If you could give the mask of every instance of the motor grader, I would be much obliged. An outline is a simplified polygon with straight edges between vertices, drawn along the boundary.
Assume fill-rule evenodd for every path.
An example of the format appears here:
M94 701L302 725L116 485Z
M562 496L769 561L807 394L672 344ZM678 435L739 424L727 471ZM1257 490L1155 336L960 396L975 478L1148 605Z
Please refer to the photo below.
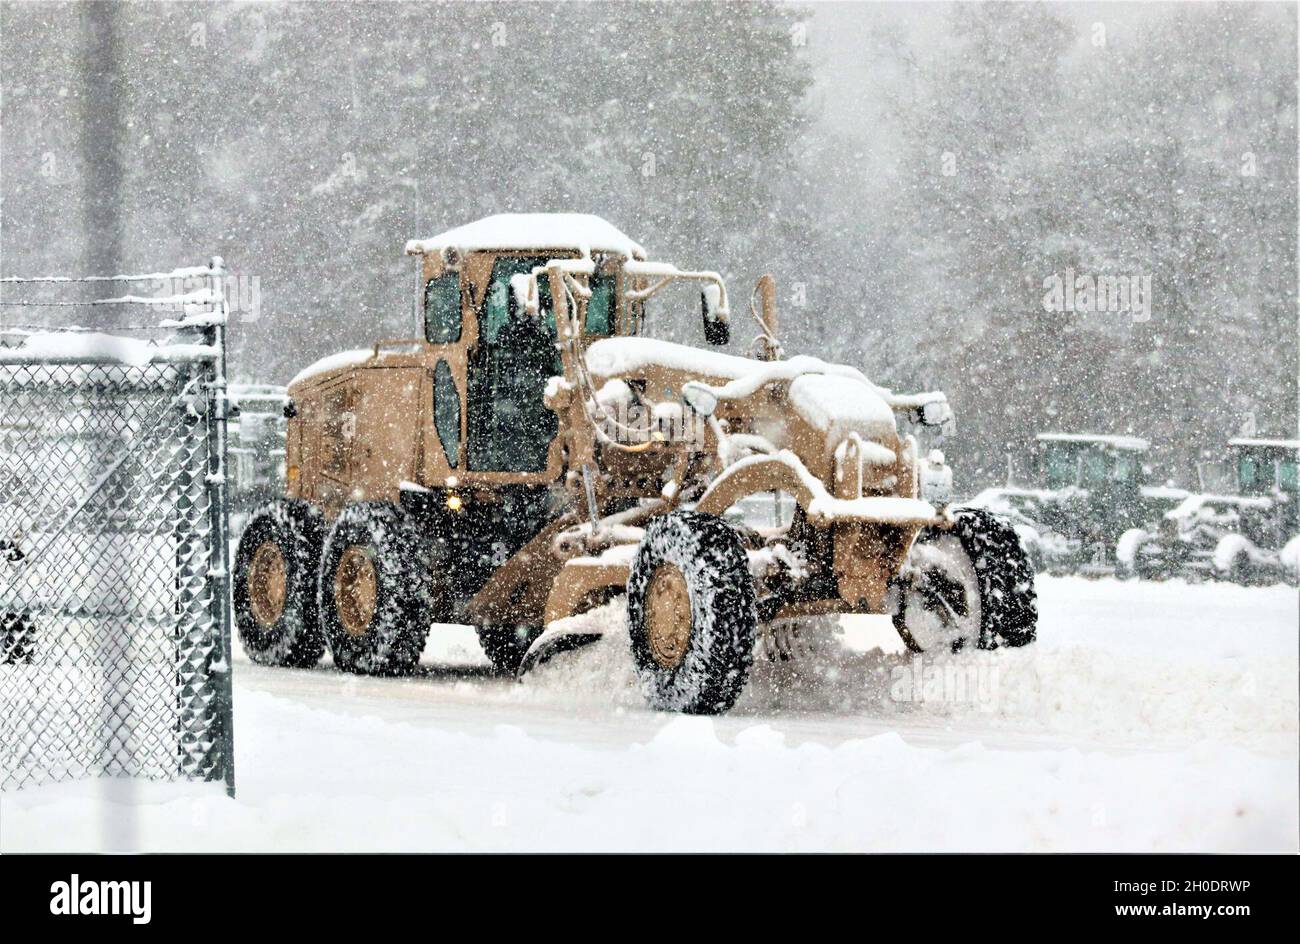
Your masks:
M952 417L943 394L896 395L853 368L782 352L777 336L774 282L765 275L749 302L758 330L754 355L744 357L653 339L653 300L674 283L699 287L703 337L713 346L729 343L731 312L726 286L717 274L649 260L641 247L600 218L570 214L493 216L405 247L418 263L419 335L324 358L288 385L286 495L253 514L239 544L233 582L238 632L250 657L262 663L309 666L328 648L337 667L354 672L398 675L415 666L432 623L472 623L491 662L509 673L592 637L573 616L624 596L632 657L647 700L656 708L704 714L727 710L743 690L760 636L833 613L890 613L906 645L920 652L1028 644L1037 632L1033 572L1012 529L987 511L944 508L950 475L937 452L924 459L904 424L946 424ZM739 503L772 493L794 501L793 515L775 527L751 527L724 516Z

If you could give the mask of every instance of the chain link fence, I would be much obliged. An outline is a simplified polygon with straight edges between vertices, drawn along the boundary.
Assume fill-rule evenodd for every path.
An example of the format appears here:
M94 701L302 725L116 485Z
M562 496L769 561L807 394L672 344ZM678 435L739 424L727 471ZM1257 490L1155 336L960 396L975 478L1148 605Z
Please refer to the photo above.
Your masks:
M224 298L219 260L213 260L210 295L185 295L185 319L168 323L165 335L9 331L0 334L0 789L95 776L223 780L233 796L228 555L225 484Z

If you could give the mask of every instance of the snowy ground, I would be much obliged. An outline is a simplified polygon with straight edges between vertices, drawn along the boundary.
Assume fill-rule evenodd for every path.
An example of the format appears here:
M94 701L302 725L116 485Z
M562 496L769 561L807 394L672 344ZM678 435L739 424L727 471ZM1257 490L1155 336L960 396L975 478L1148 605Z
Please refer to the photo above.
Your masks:
M763 659L738 708L720 719L677 717L647 711L632 681L616 609L602 615L616 630L599 644L558 658L521 684L488 675L470 630L436 626L418 677L391 681L344 676L325 666L309 671L269 669L236 658L237 801L208 786L99 781L18 791L0 798L0 850L142 849L147 850L1297 850L1297 592L1286 589L1040 578L1041 642L1029 650L974 654L954 663L912 662L884 619L846 619L842 636L825 639L798 673L780 672Z

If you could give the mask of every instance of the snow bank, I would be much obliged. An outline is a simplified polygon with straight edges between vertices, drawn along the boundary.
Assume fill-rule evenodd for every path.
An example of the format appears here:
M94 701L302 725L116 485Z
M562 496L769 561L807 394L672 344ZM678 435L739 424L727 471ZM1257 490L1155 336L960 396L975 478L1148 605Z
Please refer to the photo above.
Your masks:
M753 681L733 713L714 719L648 712L629 670L617 603L590 617L616 630L602 642L558 657L521 685L487 674L469 628L436 626L419 676L405 679L358 678L329 670L296 671L235 664L238 800L211 786L95 781L0 795L0 850L420 850L1295 851L1297 846L1296 640L1297 593L1285 589L1042 578L1042 641L1035 649L979 654L964 693L943 679L945 662L916 666L883 618L848 619L839 638L823 623L803 643L813 656L794 665L758 656Z
M1300 451L1300 440L1292 439L1269 439L1238 437L1229 440L1229 446L1263 447L1295 450Z
M1294 681L1300 667L1294 635L1297 594L1283 587L1260 589L1225 584L1187 585L1181 582L1150 584L1039 577L1042 636L1035 646L942 657L916 656L905 650L886 617L844 617L838 626L815 625L808 658L791 663L756 657L753 677L734 712L743 714L773 711L863 713L875 718L973 723L986 731L1040 735L1059 732L1079 741L1136 746L1177 746L1210 740L1269 747L1294 746L1299 706ZM632 672L621 600L574 620L608 627L600 643L559 656L527 677L525 687L582 693L626 707L644 704ZM1131 608L1138 593L1148 601L1135 621ZM1189 627L1191 609L1199 609L1204 619Z
M498 214L452 229L431 238L407 241L406 248L408 254L439 252L450 247L466 252L482 250L536 249L541 250L564 249L577 250L588 256L595 252L608 252L628 257L645 257L644 249L603 218L587 214L559 213L530 213L526 214Z

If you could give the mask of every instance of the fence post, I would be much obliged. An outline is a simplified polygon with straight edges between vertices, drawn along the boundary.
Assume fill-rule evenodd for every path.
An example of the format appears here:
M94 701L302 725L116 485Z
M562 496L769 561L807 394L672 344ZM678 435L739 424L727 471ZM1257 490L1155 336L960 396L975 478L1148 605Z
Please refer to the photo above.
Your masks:
M222 763L227 795L235 796L230 592L231 572L229 548L227 489L228 454L227 425L229 410L226 374L226 332L228 309L224 281L225 271L222 257L213 256L209 266L215 318L205 328L205 341L216 350L207 387L208 476L210 530L213 544L209 575L213 624L220 633L219 677L216 681L216 712L220 728Z

